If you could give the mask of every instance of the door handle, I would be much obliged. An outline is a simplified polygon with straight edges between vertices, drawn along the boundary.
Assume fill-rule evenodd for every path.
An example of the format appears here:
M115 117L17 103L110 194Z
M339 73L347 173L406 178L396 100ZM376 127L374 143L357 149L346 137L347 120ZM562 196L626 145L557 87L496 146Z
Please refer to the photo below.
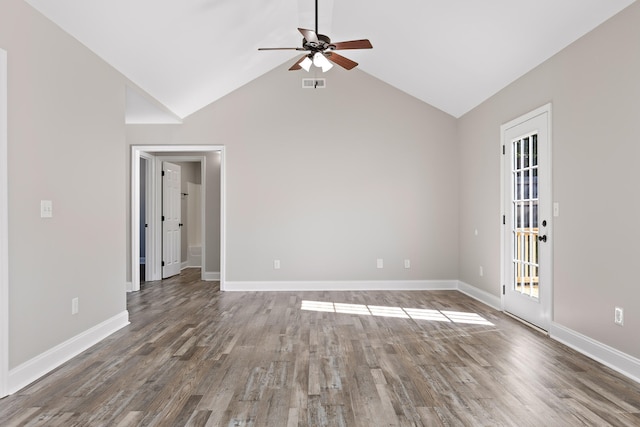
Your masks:
M541 235L543 236L538 236L538 240L544 242L548 241L547 240L547 236L545 235Z

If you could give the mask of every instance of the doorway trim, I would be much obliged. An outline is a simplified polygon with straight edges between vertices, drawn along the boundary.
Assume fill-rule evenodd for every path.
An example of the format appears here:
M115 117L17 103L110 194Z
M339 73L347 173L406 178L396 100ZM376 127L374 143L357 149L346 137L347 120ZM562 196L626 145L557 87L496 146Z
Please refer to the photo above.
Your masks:
M502 150L509 142L505 138L507 131L512 128L537 117L546 114L547 139L545 149L547 153L546 167L548 179L544 180L544 186L540 186L540 194L547 194L547 200L549 205L553 204L552 184L553 180L552 157L552 104L548 103L504 124L500 128L501 166L500 171L500 210L501 214L500 257L501 309L505 313L505 288L509 279L506 275L506 256L507 248L505 242L507 230L505 223L505 205L507 201L505 195L505 188L510 184L505 181L505 170L507 162ZM547 232L551 239L547 246L548 254L548 283L544 284L548 292L544 292L544 300L541 293L541 302L543 306L542 317L543 325L533 325L548 332L553 320L553 218L549 214Z
M0 399L8 394L9 346L8 338L9 334L9 284L8 225L8 134L7 130L8 122L7 115L8 98L7 91L7 52L0 48Z
M144 196L145 212L145 224L149 224L149 220L154 214L153 207L150 202L152 191L155 191L155 186L156 184L153 180L155 163L152 156L145 152L141 152L139 162L143 159L145 160L145 183L144 194L139 194L140 200ZM145 230L145 242L146 246L145 261L145 279L153 276L152 268L152 263L154 260L154 253L153 249L155 244L155 235ZM138 203L138 210L141 203ZM139 246L141 243L139 240ZM140 261L138 260L138 266Z
M225 290L226 238L226 192L225 165L226 159L224 146L218 145L131 145L131 152L131 254L130 258L131 268L131 282L130 291L140 291L139 255L140 247L140 225L139 221L140 209L140 158L145 155L152 156L164 154L168 157L180 153L193 153L212 152L216 151L220 153L220 290ZM152 165L155 170L155 161L151 161L146 166ZM189 154L180 157L189 159ZM153 247L158 246L156 241ZM204 163L203 168L202 173L204 173Z

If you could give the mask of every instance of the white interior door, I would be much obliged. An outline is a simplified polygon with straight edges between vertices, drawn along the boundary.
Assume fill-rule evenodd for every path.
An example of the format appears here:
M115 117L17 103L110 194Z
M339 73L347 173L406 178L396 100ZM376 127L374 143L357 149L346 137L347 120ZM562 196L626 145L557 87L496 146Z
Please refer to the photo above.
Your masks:
M170 277L179 273L181 268L181 175L181 169L179 165L167 162L163 162L162 173L162 220L163 252L162 279Z
M552 287L551 224L551 204L550 123L551 105L544 107L502 126L503 220L503 310L547 331L551 320Z

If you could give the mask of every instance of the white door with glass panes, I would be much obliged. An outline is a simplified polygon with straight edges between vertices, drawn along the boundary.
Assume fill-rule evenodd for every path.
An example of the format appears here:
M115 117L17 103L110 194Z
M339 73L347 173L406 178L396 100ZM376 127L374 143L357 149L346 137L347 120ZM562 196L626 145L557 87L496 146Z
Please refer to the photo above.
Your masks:
M551 169L550 158L551 136L551 105L548 104L501 127L502 159L502 199L503 203L502 230L502 301L504 310L544 330L548 330L551 319L552 285L551 204Z

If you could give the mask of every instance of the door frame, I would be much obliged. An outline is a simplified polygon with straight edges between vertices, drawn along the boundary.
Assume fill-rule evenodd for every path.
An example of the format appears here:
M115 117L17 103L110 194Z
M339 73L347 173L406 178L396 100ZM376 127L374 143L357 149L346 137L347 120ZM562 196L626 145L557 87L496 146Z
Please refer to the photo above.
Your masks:
M8 393L9 351L9 300L9 276L8 272L9 266L8 243L9 236L8 221L8 134L7 129L8 125L7 74L7 52L0 48L0 398L5 397Z
M137 206L140 207L142 203L142 198L144 198L145 212L145 223L147 227L145 231L145 278L149 278L153 277L153 267L150 261L154 259L153 249L155 244L155 236L149 232L150 229L148 225L151 217L153 216L153 210L151 202L151 197L152 191L155 191L156 184L154 181L154 157L145 152L141 152L140 155L139 161L143 159L146 161L145 174L145 183L144 194L140 194L140 199Z
M549 212L553 212L551 207L553 203L552 184L553 177L552 160L552 104L548 103L504 124L500 128L500 206L501 217L500 249L500 260L501 306L502 311L505 312L505 289L508 279L506 275L506 254L507 248L505 244L507 229L504 219L507 214L505 210L506 203L505 190L508 183L504 181L508 161L507 156L503 155L503 148L511 141L506 140L505 135L508 130L546 113L546 123L548 137L545 146L547 154L547 179L543 186L539 186L539 194L548 194ZM551 213L547 221L546 233L549 237L549 241L546 245L549 255L549 265L544 267L548 269L548 283L545 283L545 292L540 292L540 300L542 307L542 325L533 325L547 331L548 331L553 319L553 219Z
M154 159L160 155L165 154L166 158L183 159L198 157L195 153L211 152L216 151L220 153L220 291L225 290L226 252L226 213L225 147L220 145L131 145L131 152L131 243L131 285L129 291L140 291L139 257L140 245L140 239L139 235L140 229L139 217L140 213L140 170L139 163L142 156L149 156ZM160 242L156 237L150 246L152 250L147 249L147 257L153 257L149 261L154 266L161 257L161 248L159 254L157 249ZM147 207L148 217L154 218L158 216L158 201L153 201ZM147 184L152 186L150 193L153 197L159 190L154 178ZM147 170L152 169L151 174L157 169L157 159L147 163ZM178 156L177 153L194 153L191 157L187 154ZM205 166L203 162L201 173L205 176ZM151 277L156 277L154 273L161 274L156 272L154 267ZM153 222L149 222L151 229L159 228L153 226ZM150 235L158 234L151 230ZM206 273L203 265L202 274Z
M162 170L163 162L171 162L175 163L186 162L199 163L201 168L200 172L201 186L200 192L201 194L201 200L205 201L206 189L206 156L197 156L169 155L167 156L155 156L155 163L156 170ZM162 214L162 187L160 184L162 178L158 175L154 175L156 180L156 188L155 197L153 197L151 203L155 203L155 208L158 213L152 220L154 224L153 230L155 230L155 253L158 254L156 260L156 264L160 264L163 258L162 233L162 224L158 219ZM202 248L201 257L202 261L201 270L201 280L207 280L204 262L206 258L206 203L202 203L201 208L201 236ZM160 267L160 276L150 280L160 280L162 277L162 267Z

